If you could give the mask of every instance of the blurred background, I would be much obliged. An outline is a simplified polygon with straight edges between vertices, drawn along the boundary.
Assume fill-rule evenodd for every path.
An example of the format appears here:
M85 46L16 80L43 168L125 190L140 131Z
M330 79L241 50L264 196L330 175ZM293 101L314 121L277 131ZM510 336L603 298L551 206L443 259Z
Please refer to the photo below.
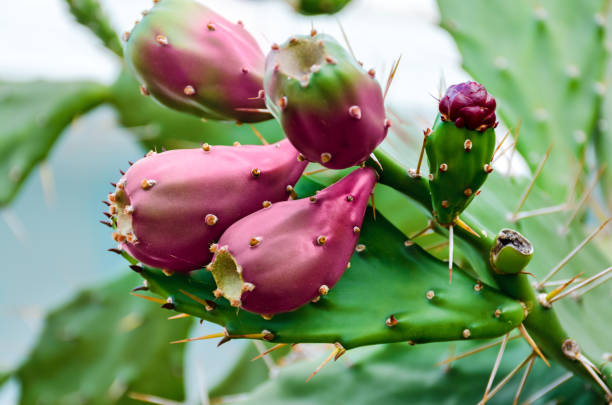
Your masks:
M126 169L128 160L135 160L142 154L140 146L129 132L119 126L113 108L103 106L72 123L53 148L47 160L29 176L19 194L10 206L0 209L0 255L3 259L3 276L0 287L0 370L14 369L24 359L39 335L46 312L67 301L83 288L101 285L126 272L123 259L106 251L113 244L108 229L98 223L104 206L100 202L109 191L109 182L117 180L120 168ZM434 0L362 0L356 1L339 15L307 18L297 15L287 4L277 1L201 0L232 21L241 19L265 50L273 42L281 42L294 33L306 33L314 25L317 30L341 37L340 23L343 27L357 56L369 67L375 68L379 78L385 78L394 59L402 54L402 61L388 100L390 105L417 112L424 126L433 119L441 78L453 83L469 78L460 68L460 57L450 36L438 26L438 11ZM0 81L61 80L89 80L112 84L122 67L118 58L104 47L89 30L77 24L62 0L23 0L5 4L0 15ZM188 347L188 367L200 369L197 373L187 372L190 376L201 375L211 387L222 378L245 343L239 342L217 348L214 342L199 342ZM130 29L142 11L151 7L151 0L102 0L102 4L120 33ZM17 402L18 386L13 382L0 387L0 405L10 405ZM215 331L213 325L207 325L207 334Z

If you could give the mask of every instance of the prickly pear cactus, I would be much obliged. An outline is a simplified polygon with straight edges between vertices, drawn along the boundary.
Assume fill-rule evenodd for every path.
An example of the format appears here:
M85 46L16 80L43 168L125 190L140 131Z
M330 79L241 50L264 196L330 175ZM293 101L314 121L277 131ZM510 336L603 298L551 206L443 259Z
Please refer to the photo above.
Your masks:
M220 146L233 143L224 135L246 137L244 129L206 122L198 131L195 117L185 117L146 101L132 102L137 89L126 72L113 87L94 86L88 102L70 110L52 109L45 137L55 139L70 117L108 100L118 109L124 126L149 128L141 143L154 146L192 147L195 139L203 141L201 148L154 152L133 165L113 187L107 214L116 244L109 250L124 257L145 282L131 293L170 311L171 318L198 318L224 326L224 332L187 339L185 329L155 326L157 339L145 339L152 351L176 358L176 351L155 348L160 336L177 344L206 339L260 341L263 352L290 364L305 343L327 343L331 350L319 366L303 361L282 370L279 378L248 377L262 386L221 384L214 392L224 395L252 389L242 403L370 403L381 399L393 405L413 396L423 403L510 403L546 401L588 404L612 401L609 291L602 287L612 272L605 245L598 246L611 219L595 193L603 169L572 163L607 143L602 104L605 85L607 1L519 1L511 3L471 0L461 3L439 0L442 26L451 33L463 55L465 68L491 92L475 81L451 86L439 102L439 116L422 144L403 145L389 124L379 83L329 35L293 36L285 44L272 46L266 58L242 24L232 23L193 0L160 0L127 37L126 60L144 85L141 91L173 109L220 121L256 122L275 116L266 129L277 144L264 146ZM533 171L528 178L490 174L502 139L496 139L496 106L505 125L514 129L514 147ZM108 24L95 0L69 1L73 14L118 53ZM116 391L91 389L90 397L72 397L58 384L44 384L23 396L25 404L42 391L48 403L83 402ZM45 338L28 362L10 374L30 388L49 352ZM335 13L348 2L299 2L302 13ZM150 369L124 380L137 387L168 388L168 396L182 397L181 387L153 387ZM311 390L299 389L328 363L345 355L347 366L326 367ZM104 300L86 302L97 313L112 290L127 289L128 278L104 290ZM133 328L134 318L114 312L110 319L122 328ZM102 346L80 325L85 342L118 354L110 342ZM326 167L303 174L307 160ZM42 155L30 153L26 172ZM450 285L445 272L454 265L457 271ZM420 173L425 151L430 173ZM73 375L53 369L50 379ZM242 358L231 373L246 372ZM15 193L16 185L4 188L9 198ZM597 150L600 161L605 164L607 153ZM267 142L255 126L256 139ZM104 381L116 385L103 370Z
M286 188L288 201L267 201L255 212L236 215L217 235L187 248L213 258L207 265L201 260L182 275L150 267L157 264L128 255L136 247L112 250L130 260L132 269L146 279L145 289L161 297L142 296L168 309L224 325L224 332L175 342L220 338L220 345L233 339L254 339L273 343L272 351L289 344L316 342L334 344L332 352L323 364L361 346L407 341L412 344L502 337L499 352L482 402L488 402L514 374L526 366L525 380L538 357L547 368L552 362L589 382L598 393L612 399L608 381L600 377L603 365L590 353L600 354L601 342L594 344L566 314L578 311L577 304L556 302L593 282L603 281L610 270L598 271L606 259L590 246L590 275L570 288L577 278L550 284L549 280L600 232L607 222L580 243L586 232L570 220L564 230L573 232L565 247L578 246L549 273L558 244L549 245L561 227L525 222L534 216L520 210L550 201L540 195L546 180L538 181L543 162L528 185L502 176L492 187L498 196L476 199L493 169L496 140L496 99L477 81L451 85L438 105L439 115L432 129L426 131L420 157L426 151L430 172L428 177L420 173L421 158L415 172L378 147L389 131L382 92L372 72L365 72L352 56L328 36L313 33L309 36L293 36L285 44L272 46L267 57L264 83L266 104L297 151L289 164L300 176L305 161L317 162L330 169L363 168L342 171L330 176L309 176ZM528 354L497 387L491 387L512 331L525 342ZM418 230L405 225L410 219L393 202L408 199L421 208L408 211L428 221L425 228ZM171 198L178 207L206 203L207 198L176 192ZM366 210L367 201L377 182L384 188L382 205ZM442 253L419 239L429 232L444 241ZM173 222L194 222L192 217L174 209ZM446 265L460 269L451 285L446 281ZM223 205L237 204L242 198L226 193ZM530 259L541 249L548 261ZM227 184L239 176L228 171ZM151 217L153 229L159 227L159 218ZM122 220L111 223L121 233ZM253 171L252 176L265 178L265 172ZM180 157L164 151L170 161ZM532 284L530 275L539 279Z

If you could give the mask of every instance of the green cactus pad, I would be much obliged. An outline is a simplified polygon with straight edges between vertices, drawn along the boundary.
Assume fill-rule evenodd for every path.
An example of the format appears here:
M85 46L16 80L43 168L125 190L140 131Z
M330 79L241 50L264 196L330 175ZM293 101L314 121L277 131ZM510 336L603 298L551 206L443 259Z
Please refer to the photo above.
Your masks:
M494 289L479 283L460 272L449 286L445 264L436 260L417 246L404 247L404 236L380 216L374 223L371 212L367 212L360 241L366 248L353 256L350 267L335 287L318 302L309 304L293 312L275 315L271 320L265 320L261 316L242 311L237 312L225 299L215 299L212 292L216 287L212 275L203 269L187 275L175 274L169 277L158 270L143 268L142 276L147 280L151 290L164 298L171 297L176 311L187 313L226 326L229 336L259 333L264 329L274 333L274 342L339 342L347 349L364 345L400 341L427 342L492 337L507 333L523 321L523 310L519 302L503 297ZM216 309L209 311L185 294L181 290L205 300Z
M490 165L495 145L495 134L494 129L490 128L483 132L476 131L465 128L458 128L453 122L444 122L437 118L433 129L426 142L426 150L429 163L430 177L430 186L434 210L437 220L442 224L452 224L456 218L466 207L474 197L492 169Z

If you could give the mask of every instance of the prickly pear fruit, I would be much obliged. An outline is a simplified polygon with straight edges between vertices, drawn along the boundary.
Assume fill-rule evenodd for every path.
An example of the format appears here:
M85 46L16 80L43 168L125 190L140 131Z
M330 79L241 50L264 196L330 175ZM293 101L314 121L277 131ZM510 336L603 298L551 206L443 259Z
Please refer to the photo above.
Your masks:
M211 270L217 284L215 295L225 297L233 305L251 312L268 315L294 310L327 293L344 273L357 242L368 200L378 179L373 169L367 167L358 169L339 181L309 198L278 203L247 216L227 229L213 248L216 252L212 263L206 268Z
M274 45L267 59L264 83L267 107L281 123L288 138L307 160L320 163L328 168L343 169L365 161L386 136L389 125L385 117L384 101L380 86L373 76L364 71L358 62L330 36L317 34L313 31L314 35L293 37L281 46Z
M147 156L134 164L117 183L115 191L109 195L111 214L116 216L116 230L113 236L129 254L148 265L172 271L188 271L201 268L211 261L212 254L208 248L235 221L271 204L288 198L288 192L301 175L305 167L305 162L297 162L298 153L287 140L268 146L210 146L205 143L201 149L173 150L161 153L150 152Z
M433 205L436 217L440 224L447 225L454 223L456 218L479 192L480 188L492 170L491 162L495 145L495 100L488 94L483 86L475 82L470 82L450 86L439 105L440 114L431 133L426 139L426 151L429 163L429 177Z
M533 257L534 251L533 246L528 239L515 230L503 228L496 237L496 242L490 252L490 262L494 270L501 274L514 274L523 270Z
M240 22L230 22L206 7L193 0L164 0L153 7L134 28L128 37L125 53L126 61L143 83L142 94L151 95L162 104L174 109L191 113L201 117L219 120L236 120L244 122L255 122L272 118L268 113L256 111L266 107L261 91L263 87L264 55L254 39Z
M344 8L351 0L287 0L288 3L298 12L305 15L333 14Z

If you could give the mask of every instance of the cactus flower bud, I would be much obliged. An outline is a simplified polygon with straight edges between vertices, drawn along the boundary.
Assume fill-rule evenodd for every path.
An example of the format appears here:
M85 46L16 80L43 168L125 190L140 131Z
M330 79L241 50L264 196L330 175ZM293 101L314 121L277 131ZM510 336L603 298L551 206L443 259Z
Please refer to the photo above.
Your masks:
M471 81L452 85L447 89L446 93L439 102L439 111L443 121L453 121L457 127L465 127L471 130L484 131L488 128L492 128L496 126L496 117L495 113L496 103L495 99L487 92L484 86L479 83Z

